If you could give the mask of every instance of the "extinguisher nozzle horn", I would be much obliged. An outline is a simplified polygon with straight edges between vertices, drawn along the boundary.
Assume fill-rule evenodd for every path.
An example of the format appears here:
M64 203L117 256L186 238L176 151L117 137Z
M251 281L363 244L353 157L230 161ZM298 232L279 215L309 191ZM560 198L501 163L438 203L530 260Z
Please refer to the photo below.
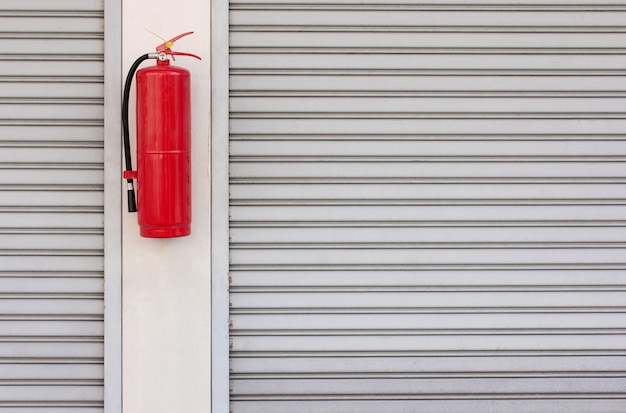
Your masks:
M128 207L128 212L137 212L137 208L136 201L135 191L134 187L127 189Z

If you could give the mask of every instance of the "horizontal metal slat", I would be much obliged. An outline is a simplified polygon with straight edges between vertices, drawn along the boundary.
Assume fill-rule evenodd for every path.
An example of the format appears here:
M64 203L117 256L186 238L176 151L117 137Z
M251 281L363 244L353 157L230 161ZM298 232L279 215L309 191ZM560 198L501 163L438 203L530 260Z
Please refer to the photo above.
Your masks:
M435 22L442 26L488 26L492 25L507 26L623 26L626 9L623 4L618 6L601 6L596 10L588 6L579 10L571 6L561 6L555 10L544 6L538 6L533 9L512 6L507 8L499 5L490 10L486 5L477 5L473 8L465 8L434 7L427 4L400 5L396 3L388 4L352 5L339 4L335 6L318 5L300 7L293 5L266 7L231 7L230 22L234 26L255 25L282 25L286 23L290 25L328 25L333 26L349 24L359 26L375 25L380 26L429 26Z
M102 12L102 2L98 0L60 0L52 3L48 0L30 0L27 2L20 0L3 0L3 11L21 11L47 13L48 12L54 13L56 11L65 13L91 11L98 12Z
M45 78L34 76L0 76L0 95L17 99L34 99L38 98L51 99L73 99L102 98L103 94L103 82L102 78L93 76L78 78L59 77L55 78Z
M5 142L17 142L37 145L46 142L73 142L79 146L84 142L97 143L101 140L103 129L104 120L93 120L77 122L71 121L34 120L17 122L5 120L0 120L0 130Z
M275 249L231 250L232 265L316 265L321 262L327 265L434 265L450 264L457 265L514 265L520 263L528 265L558 265L563 263L572 264L591 264L596 263L624 265L624 254L622 248L579 248L573 247L558 249L533 248L529 249L520 248L496 249L489 248L429 249L422 250L412 249L381 249L371 248L351 249L338 247L333 249Z
M0 99L0 118L17 120L24 119L56 119L61 120L68 117L69 114L73 115L70 119L77 119L94 120L103 118L102 99L83 99L79 100L71 99L38 99L34 100L20 99Z
M573 183L565 185L561 183L554 184L542 183L534 184L505 182L495 183L468 183L464 184L452 183L433 185L426 183L371 183L366 181L362 184L346 183L318 183L314 182L257 185L251 184L231 184L231 199L258 200L304 200L327 199L339 203L345 200L361 200L378 199L390 202L406 200L409 205L413 199L418 203L422 200L433 203L469 199L479 201L484 199L486 202L511 199L522 201L527 200L531 203L535 200L539 200L549 194L551 200L591 200L595 199L608 201L615 200L622 200L626 187L622 182L610 183Z
M457 72L442 70L405 71L363 70L294 70L277 69L273 70L231 70L231 80L230 85L231 95L238 96L259 95L263 93L270 95L282 92L327 94L336 93L366 94L385 93L404 93L409 96L416 95L444 96L448 95L459 96L476 94L509 95L516 93L529 95L540 94L547 96L558 96L562 94L576 94L609 92L622 90L621 80L623 76L600 71L590 73L570 71L515 71L511 72L486 69L482 71L461 70Z
M577 307L619 307L624 304L625 291L584 292L575 291L563 292L462 292L383 292L303 292L291 294L271 292L253 294L237 293L231 294L231 303L233 308L242 309L248 308L257 309L310 309L312 313L314 309L363 309L368 308L398 310L403 309L440 307L445 308L475 308L479 309L495 307L514 308L528 308L572 307L573 311Z
M6 141L0 141L1 154L0 157L0 164L11 165L18 165L22 164L31 165L36 165L40 167L52 166L58 168L68 163L68 169L87 165L91 168L95 167L99 168L103 168L103 145L101 141L80 141L76 142L70 141L52 141L28 140L24 141L10 140L11 136L6 136Z
M344 413L361 413L365 411L385 411L389 413L400 413L410 411L435 411L441 407L441 401L435 400L412 401L408 400L371 400L367 401L359 400L314 400L304 403L300 401L265 401L236 401L231 403L232 409L238 413L285 413L297 411L301 413L327 413L336 412L338 408ZM483 400L463 400L449 401L446 407L449 413L472 413L489 409L495 409L499 411L514 411L518 413L533 413L540 409L546 413L559 413L565 411L569 413L587 413L592 410L596 413L612 413L619 410L623 405L623 400L574 400L562 399L550 401L530 400L499 400L485 399Z
M33 359L37 358L50 359L54 359L63 358L68 359L72 358L85 359L95 359L102 358L104 352L103 343L93 342L73 342L69 341L65 342L38 342L34 341L30 342L18 341L13 342L9 341L0 341L0 351L5 359Z
M244 203L234 202L231 208L232 220L290 220L319 221L340 220L345 221L386 220L392 217L397 220L430 220L441 221L459 219L461 213L466 220L487 220L492 219L515 220L522 216L526 219L535 220L593 220L599 218L621 220L626 219L625 203L600 203L563 201L562 203L542 201L519 203L502 201L499 205L494 203L466 202L430 204L406 203L402 205L395 205L389 202L365 203L346 202L342 204L338 202L333 203L329 202L255 202ZM0 214L1 223L3 214Z
M104 236L101 230L93 231L93 233L75 232L69 230L65 233L47 233L44 231L29 233L25 233L20 231L8 230L0 228L0 249L18 250L23 249L37 249L41 250L50 249L57 249L66 250L70 249L83 250L92 250L103 249L104 242L103 241Z
M42 359L31 364L7 363L0 363L0 379L9 380L26 380L30 379L65 380L98 380L102 378L103 366L102 360L93 360L85 359L82 363L80 359L66 361L54 359Z
M462 290L481 289L503 290L508 289L534 290L549 289L556 286L564 289L568 286L572 289L582 286L591 289L626 284L626 273L619 270L584 269L572 270L550 270L526 271L521 269L513 270L490 270L474 271L470 268L457 270L427 271L367 271L362 269L358 271L285 271L231 271L231 287L233 291L242 288L275 288L279 286L297 288L360 288L367 289L376 288L381 290L395 287L445 291L457 289Z
M339 134L336 139L329 141L321 141L304 139L290 141L286 140L266 141L232 141L231 162L251 160L264 161L291 161L290 157L299 162L336 161L376 162L385 160L410 161L484 161L513 162L517 161L536 162L609 162L614 161L623 162L626 155L626 140L613 140L602 142L602 146L593 141L563 140L529 141L507 140L505 135L500 135L501 139L489 139L481 140L482 136L476 134L473 141L457 141L453 139L438 140L436 134L429 139L415 139L383 140L373 139L362 141L355 139L342 140ZM239 158L245 156L256 158Z
M249 378L233 380L233 398L283 394L281 395L325 397L352 395L356 398L371 395L403 398L412 396L416 398L437 397L444 398L488 396L500 398L530 397L532 393L548 398L567 395L578 396L615 397L626 389L626 378L538 378L517 378L506 380L494 378L476 378L440 380L434 380L415 378L398 378L391 380L384 377L369 377L365 375L351 378L328 378L312 376L304 378L272 378L260 380Z
M434 182L444 184L446 180L458 177L459 181L483 180L489 183L489 178L496 180L516 179L521 180L525 179L529 182L534 180L561 178L565 181L569 180L574 181L578 178L615 178L624 174L623 167L620 162L592 162L590 158L580 162L557 161L557 169L554 162L543 161L520 162L520 158L507 161L503 159L499 162L468 158L462 159L451 157L447 162L442 157L441 162L429 162L434 160L402 162L406 158L398 157L396 162L391 158L370 161L344 158L343 162L332 158L326 159L318 158L319 162L301 162L271 157L265 161L259 157L249 159L233 158L230 168L231 181L238 182L253 176L258 180L287 177L291 179L306 178L312 180L323 178L333 179L352 178L366 180L370 177L395 179L399 178L431 180ZM23 171L24 175L35 175L35 171ZM0 168L0 182L3 182L3 172ZM15 174L23 174L18 170L10 170ZM82 171L81 176L88 171Z
M7 206L0 206L0 226L3 228L55 228L59 227L72 228L95 228L103 226L103 210L102 206Z
M230 55L229 62L231 69L283 69L300 69L304 70L321 69L352 69L357 68L370 70L375 69L397 70L401 71L406 70L513 70L517 71L536 70L623 70L626 57L618 54L594 55L566 54L548 54L534 55L532 59L527 55L519 54L498 55L494 54L441 54L421 55L401 54L397 55L391 54L384 55L384 59L373 59L371 55L354 53L345 55L338 59L337 54L319 53L294 54L292 49L292 54L280 53L255 53L251 54L237 53Z
M469 26L455 26L462 28L456 32L448 32L450 26L439 26L428 33L428 26L408 25L399 29L382 25L371 28L366 25L336 26L340 30L334 30L332 26L295 26L290 30L285 30L284 26L255 26L256 30L250 30L245 32L231 31L229 39L231 53L235 53L241 48L316 48L331 48L335 49L356 48L365 48L369 49L388 47L392 50L407 48L434 49L438 48L471 49L556 49L568 51L575 49L594 49L590 54L598 53L612 48L622 48L626 46L626 26L615 26L612 31L610 26L601 26L597 28L588 28L577 32L576 27L568 26L568 33L555 33L548 29L541 33L525 32L517 26L510 28L501 25L486 33L485 26L477 28ZM500 36L493 35L499 28ZM558 26L551 30L559 31ZM417 26L418 30L411 30Z
M0 274L0 290L6 293L42 293L46 294L59 293L79 293L96 294L102 291L104 279L103 274L93 273L54 273L50 272L34 273L19 272L9 273L5 272Z
M301 377L309 374L326 375L326 377L345 377L365 375L394 377L399 378L404 376L429 378L450 377L481 377L485 378L497 376L540 377L596 377L609 376L618 377L624 375L623 354L618 351L530 351L480 351L388 352L356 352L351 354L339 352L322 352L234 353L231 361L233 368L233 378L256 377ZM587 366L586 371L580 371L581 366Z
M47 341L49 337L57 337L62 338L68 336L72 336L97 339L102 338L104 325L103 320L69 320L65 321L43 320L38 321L30 320L24 320L22 321L3 321L0 325L0 336L8 336L12 340L12 336L17 336L40 337L43 341Z
M617 350L623 349L624 338L623 334L607 335L597 335L593 334L583 335L552 334L542 335L504 335L496 333L482 336L476 335L445 335L355 336L265 336L261 335L237 337L232 338L232 351L240 352L259 351L286 352L290 351L347 352L374 351L423 351L488 350L492 351L501 350Z
M328 225L322 228L306 227L292 227L287 224L281 228L260 227L256 228L231 228L230 234L233 247L251 247L250 244L271 246L277 243L291 243L296 245L310 243L326 243L333 245L351 243L359 244L374 243L398 244L403 243L501 243L541 242L548 243L577 242L581 243L610 242L618 243L626 241L624 226L608 227L575 227L575 222L569 222L572 227L556 226L537 227L535 226L523 227L521 222L519 227L496 226L483 228L469 227L433 227L419 227L405 228L394 225L386 228L382 222L379 226L346 227Z
M0 400L10 400L14 402L29 402L45 400L48 402L60 402L67 401L78 402L83 401L92 402L104 399L103 381L56 380L58 381L0 381Z
M586 116L579 119L575 114L563 115L554 114L552 118L543 118L536 115L521 116L517 118L509 118L505 116L473 115L461 115L455 116L448 114L439 118L425 116L420 118L407 114L394 118L369 117L357 113L350 118L337 114L328 115L320 114L305 116L285 115L281 118L275 115L254 117L246 113L239 118L233 118L230 123L232 134L307 134L365 134L369 133L380 134L386 133L399 134L410 131L428 134L505 134L512 131L519 134L588 134L592 133L609 134L626 129L626 122L620 114L610 115Z
M68 39L42 38L38 36L33 38L27 38L16 36L11 37L18 37L8 39L0 33L0 46L5 50L8 55L15 54L31 54L35 55L40 54L48 55L73 53L74 54L83 54L88 55L93 53L97 53L103 49L103 40L102 35L98 34L97 35L89 34L74 38Z
M357 0L345 0L340 3L336 3L328 0L312 2L308 0L230 0L230 10L367 10L371 11L384 10L406 10L475 11L562 11L607 11L624 9L625 4L619 0L606 1L600 4L596 3L591 3L587 0L533 0L520 4L510 4L497 0L484 0L479 3L469 0L443 0L437 3L416 2L411 0L398 0L393 3L382 3L376 0L361 1Z
M5 76L44 76L48 73L50 77L59 76L96 77L103 75L102 63L103 59L103 55L27 55L22 55L0 56L0 72Z
M36 252L26 254L22 253L15 253L7 252L2 255L2 262L0 265L0 271L103 271L103 252L80 253L82 252L42 251Z
M514 333L518 331L527 331L553 329L555 333L566 330L621 329L626 328L625 316L617 310L613 313L567 313L534 314L530 317L525 313L509 314L393 314L345 314L341 313L331 314L242 314L236 313L231 315L231 335L243 335L253 331L279 335L280 331L288 335L290 330L296 335L299 331L307 335L309 330L333 332L335 335L342 331L346 334L364 330L380 331L387 335L394 331L404 330L407 334L417 331L422 334L464 330L478 333L491 330L497 330L506 333Z
M102 186L104 183L104 176L103 165L95 164L49 164L41 163L35 164L13 163L4 163L0 165L0 186L7 185L17 185L22 184L26 185L53 186L70 186L74 185L85 186Z
M580 118L599 116L620 116L614 110L619 107L626 106L626 100L623 96L587 97L535 97L529 93L528 97L506 97L482 96L470 97L460 96L444 97L392 96L370 97L347 93L343 96L299 96L231 97L231 116L237 118L247 116L275 116L281 118L285 116L321 116L331 111L348 118L355 116L374 116L382 118L408 116L421 119L429 117L486 116L510 117L529 116L557 116L566 117L574 113ZM340 113L349 109L350 113Z

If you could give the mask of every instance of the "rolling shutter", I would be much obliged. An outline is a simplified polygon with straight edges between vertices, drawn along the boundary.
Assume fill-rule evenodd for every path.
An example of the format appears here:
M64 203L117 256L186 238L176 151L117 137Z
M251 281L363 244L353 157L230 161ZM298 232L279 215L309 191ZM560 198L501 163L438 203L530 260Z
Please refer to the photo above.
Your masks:
M103 3L99 0L18 1L3 0L0 6L0 158L0 409L4 412L57 412L94 413L103 411Z
M454 1L426 2L232 0L230 6L230 229L231 408L234 413L410 412L449 413L502 412L623 412L626 401L626 228L626 83L626 2L532 1L523 3Z

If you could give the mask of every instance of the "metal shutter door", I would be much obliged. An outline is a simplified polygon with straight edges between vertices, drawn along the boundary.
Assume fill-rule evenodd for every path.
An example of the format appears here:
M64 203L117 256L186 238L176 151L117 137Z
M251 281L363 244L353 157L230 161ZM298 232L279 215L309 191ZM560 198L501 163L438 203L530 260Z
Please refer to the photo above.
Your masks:
M520 3L461 1L421 2L233 0L230 5L230 195L231 404L233 413L412 412L615 413L626 409L626 258L624 249L626 238L626 134L626 2L534 1Z
M4 412L59 412L94 413L103 411L103 3L99 0L67 0L45 1L3 0L0 6L0 168L0 409Z

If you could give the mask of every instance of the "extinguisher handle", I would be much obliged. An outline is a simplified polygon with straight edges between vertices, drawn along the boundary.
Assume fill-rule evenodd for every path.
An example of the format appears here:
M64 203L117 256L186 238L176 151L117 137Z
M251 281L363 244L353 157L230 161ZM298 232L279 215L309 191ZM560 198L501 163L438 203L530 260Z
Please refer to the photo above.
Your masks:
M170 50L164 53L174 56L184 56L193 57L199 60L203 60L198 56L194 54L183 52L175 52Z
M167 40L163 43L156 47L156 51L159 52L165 52L169 50L174 44L174 42L175 42L181 38L188 35L193 34L193 31L189 31L191 32L186 32L176 36L173 38L169 40Z

